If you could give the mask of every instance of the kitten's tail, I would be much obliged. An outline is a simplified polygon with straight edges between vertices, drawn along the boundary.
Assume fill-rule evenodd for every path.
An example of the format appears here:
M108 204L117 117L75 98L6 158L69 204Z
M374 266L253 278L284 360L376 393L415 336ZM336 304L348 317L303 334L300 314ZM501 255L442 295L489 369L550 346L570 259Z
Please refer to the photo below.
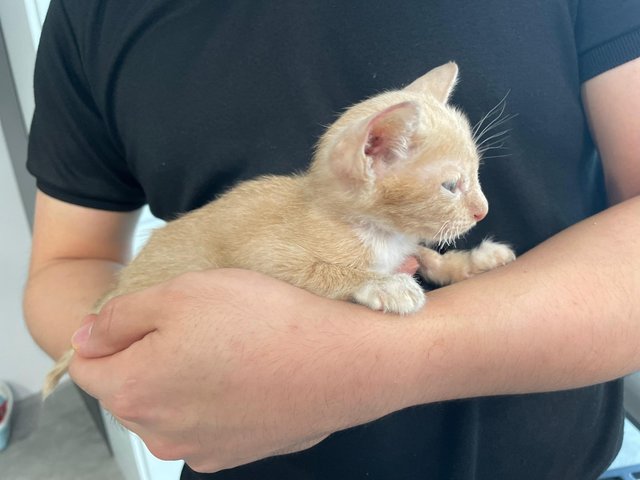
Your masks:
M70 362L74 354L74 349L70 349L63 354L46 376L42 392L43 399L45 399L51 394L58 384L61 379L67 371Z

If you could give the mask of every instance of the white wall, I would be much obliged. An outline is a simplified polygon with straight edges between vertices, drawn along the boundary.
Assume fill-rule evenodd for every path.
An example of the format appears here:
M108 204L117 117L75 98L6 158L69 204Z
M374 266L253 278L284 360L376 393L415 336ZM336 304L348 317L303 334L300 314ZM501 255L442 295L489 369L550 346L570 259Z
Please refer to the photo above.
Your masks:
M41 1L31 0L0 0L0 18L7 48L10 62L24 122L28 128L34 109L34 101L32 89L36 47L40 32L41 22L44 18L41 13L48 4L48 0Z
M11 82L1 82L4 86L0 92L3 109L0 116L0 378L10 383L19 399L40 391L43 379L52 363L32 340L25 326L21 307L23 290L26 279L31 239L30 229L25 209L25 199L20 192L17 179L25 180L24 158L10 158L10 153L19 157L26 156L25 137L34 108L32 81L36 47L41 24L49 0L0 0L0 20L8 59L11 66Z
M0 378L10 383L19 399L40 391L43 379L52 363L39 349L32 340L24 324L21 303L22 291L26 278L31 238L31 234L24 206L26 202L18 188L18 180L24 171L24 160L20 158L11 159L5 132L11 135L9 145L15 146L15 142L24 142L25 132L15 127L18 120L28 129L34 108L32 89L33 68L37 43L49 0L0 0L0 20L8 54L15 91L5 85L0 91L0 95L17 96L19 105L11 106L13 99L0 97L0 106L6 105L0 112L11 121L11 125L1 123L4 116L0 114ZM116 459L127 480L172 480L178 477L183 462L163 462L152 456L138 437L107 420L106 424ZM152 217L146 209L136 234L137 249L145 241L150 229L161 223ZM25 152L17 156L26 156ZM21 184L24 190L24 180Z
M46 355L40 351L31 338L24 324L21 303L22 293L26 277L31 239L30 230L15 178L2 128L0 128L0 378L10 383L19 399L39 391L45 374L52 364Z

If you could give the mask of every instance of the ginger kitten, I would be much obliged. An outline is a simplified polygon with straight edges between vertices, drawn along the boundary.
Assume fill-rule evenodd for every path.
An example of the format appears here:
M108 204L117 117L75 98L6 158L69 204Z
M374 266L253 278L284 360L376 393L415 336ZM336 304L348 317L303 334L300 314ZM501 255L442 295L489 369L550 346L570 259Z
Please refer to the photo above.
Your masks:
M385 92L352 106L328 129L319 142L311 167L304 175L268 176L241 183L218 199L156 230L138 256L120 273L116 287L95 304L96 312L112 297L149 287L188 271L228 267L256 270L328 298L354 301L371 308L401 314L416 312L425 304L425 294L413 276L396 271L410 255L419 259L421 276L440 284L455 282L514 260L515 256L507 246L486 240L471 251L450 251L443 255L424 246L450 242L470 229L487 214L488 206L478 181L479 154L467 118L446 103L459 76L456 64L451 62L434 69L401 90ZM73 354L72 349L59 360L46 379L43 394L48 396L64 373Z

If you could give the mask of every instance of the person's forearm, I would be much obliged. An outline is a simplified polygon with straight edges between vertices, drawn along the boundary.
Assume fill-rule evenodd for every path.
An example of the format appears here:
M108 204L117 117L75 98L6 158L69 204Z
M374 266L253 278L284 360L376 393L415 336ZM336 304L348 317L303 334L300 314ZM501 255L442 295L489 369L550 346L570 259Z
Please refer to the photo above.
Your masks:
M404 407L443 400L476 396L566 389L611 379L640 368L640 307L636 292L640 290L640 198L613 208L561 233L509 265L428 294L430 300L420 313L404 317L372 311L362 306L320 297L256 273L242 270L212 270L184 275L136 293L115 298L92 321L92 333L81 341L69 370L75 382L95 397L125 426L140 435L154 454L163 459L183 458L197 471L218 471L279 453L305 448L335 431L374 420Z
M57 358L70 347L70 337L79 326L82 319L91 309L96 301L109 287L113 282L115 273L123 266L111 261L96 259L62 259L50 263L31 275L26 286L24 300L24 312L28 327L33 337L42 349L53 358Z
M520 393L572 388L609 380L640 369L640 207L640 198L635 198L567 229L529 252L512 264L461 283L429 293L430 301L422 312L408 321L397 357L403 359L413 381L410 403L424 403L438 400L496 394Z

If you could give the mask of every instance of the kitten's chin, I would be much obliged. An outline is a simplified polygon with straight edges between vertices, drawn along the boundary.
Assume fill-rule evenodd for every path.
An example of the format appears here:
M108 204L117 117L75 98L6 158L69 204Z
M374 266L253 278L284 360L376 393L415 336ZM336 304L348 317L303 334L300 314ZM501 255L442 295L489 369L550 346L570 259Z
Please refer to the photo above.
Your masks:
M462 224L458 222L445 222L441 227L432 229L417 236L420 238L419 244L432 247L437 246L447 246L454 245L457 240L467 234L470 230L476 226L477 222Z

